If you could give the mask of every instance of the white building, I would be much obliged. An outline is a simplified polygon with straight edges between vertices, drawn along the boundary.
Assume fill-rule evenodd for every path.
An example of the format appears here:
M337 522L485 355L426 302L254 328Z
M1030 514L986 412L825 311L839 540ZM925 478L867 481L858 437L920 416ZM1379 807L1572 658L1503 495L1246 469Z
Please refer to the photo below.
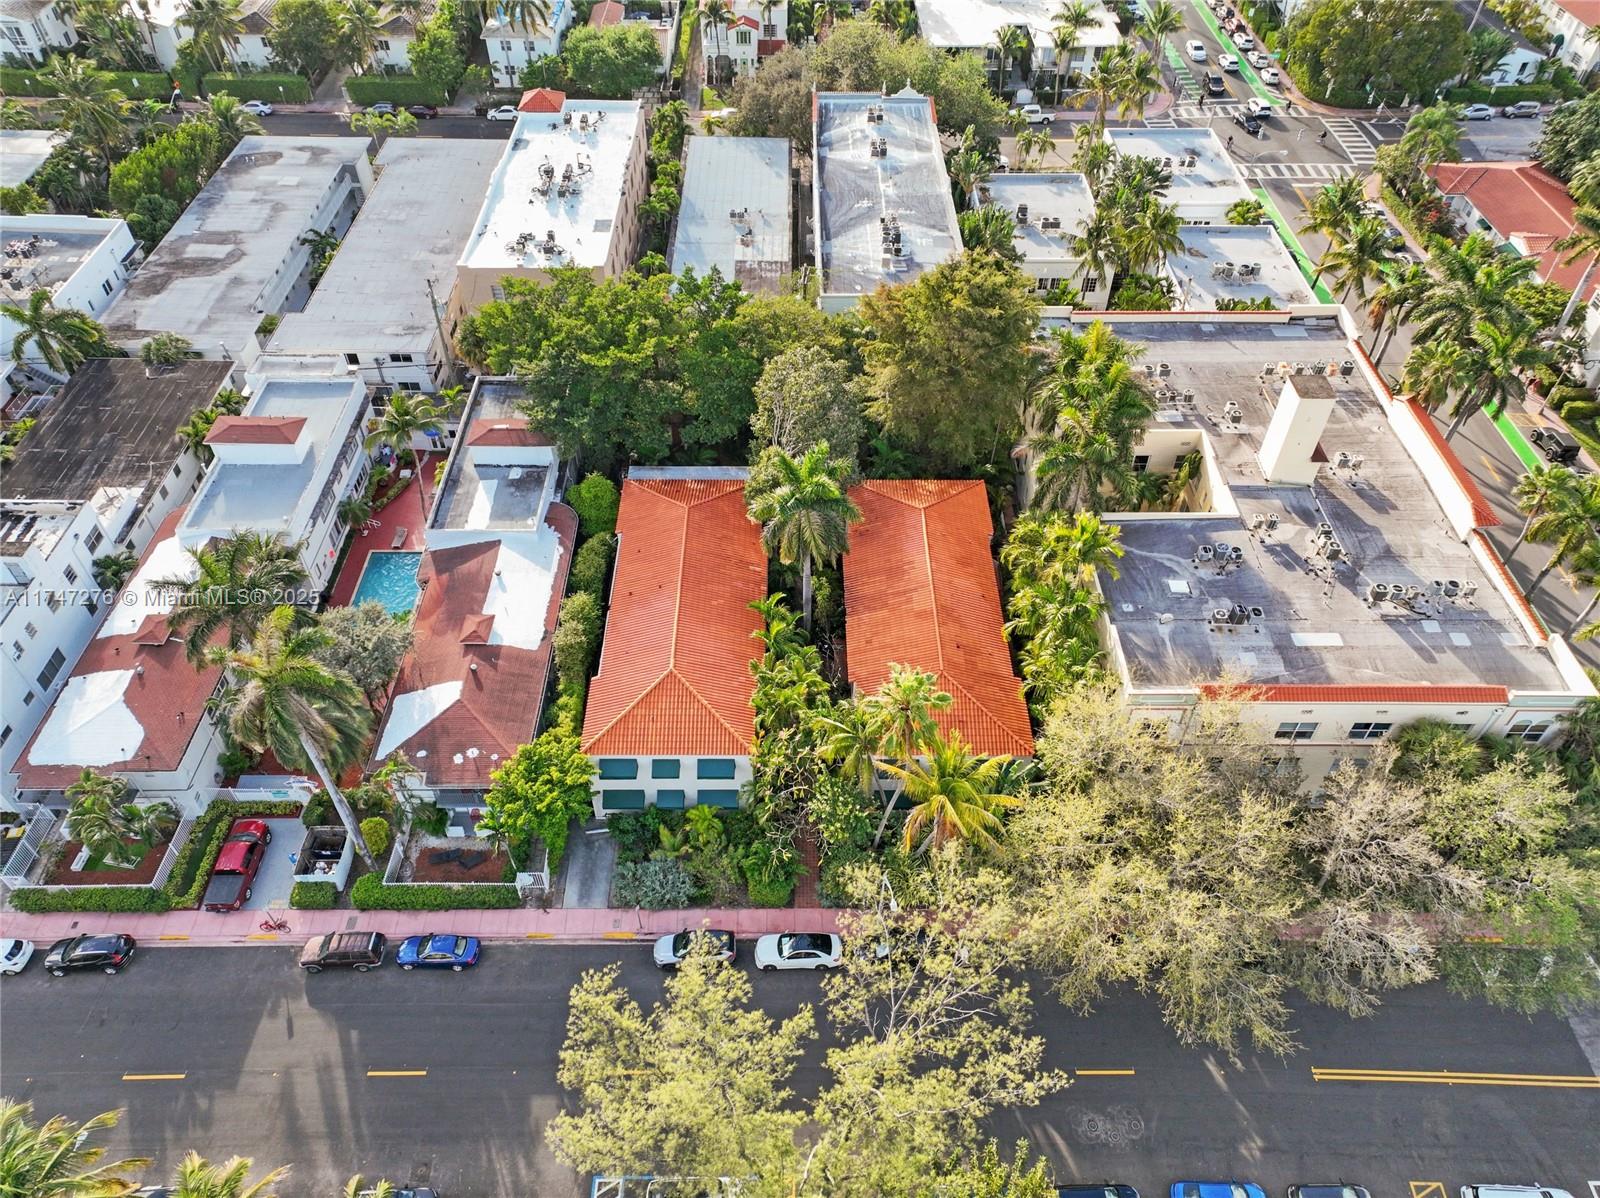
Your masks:
M526 395L512 380L480 378L473 389L425 530L425 550L417 573L424 589L413 618L414 644L399 673L374 755L375 763L401 751L416 769L418 787L440 805L457 810L479 805L495 768L536 735L551 669L553 633L578 530L575 512L556 501L559 466L555 445L532 429L516 407Z
M551 0L549 20L542 23L530 25L522 21L508 20L504 7L497 7L495 14L484 22L480 35L484 42L494 83L502 88L518 86L523 68L540 59L553 56L559 53L565 32L572 24L575 14L574 0Z
M473 229L458 262L453 318L504 295L499 283L507 276L544 280L553 266L575 266L589 269L597 278L618 277L632 264L641 233L638 208L647 190L647 136L640 104L635 101L566 100L559 112L525 112L519 116L491 178Z
M251 136L243 138L109 309L103 321L113 340L133 350L158 332L184 335L203 356L236 358L248 366L261 351L257 330L264 316L298 311L310 296L311 247L302 239L317 231L343 236L374 182L365 137Z
M1253 194L1216 133L1208 128L1176 128L1168 129L1108 128L1104 135L1119 156L1137 156L1156 160L1171 172L1172 181L1165 200L1176 205L1180 219L1189 224L1226 224L1228 208L1238 201L1252 199Z
M240 416L218 416L206 441L215 458L176 532L182 545L197 548L241 529L280 534L298 546L310 593L327 590L347 528L339 513L340 502L364 486L371 466L363 444L370 407L362 381L352 373L344 376L270 375L255 385L255 393Z
M716 268L726 280L738 282L747 292L777 293L793 269L792 228L791 146L788 139L694 136L688 142L682 197L669 260L674 275L691 268L701 277Z
M493 140L389 138L377 158L378 180L304 309L285 315L267 346L265 361L275 356L332 355L360 369L368 386L434 392L444 377L450 353L447 304L454 287L458 259L474 227L476 216L503 147ZM405 254L396 253L396 230L404 228Z
M1115 332L1139 345L1160 407L1136 452L1135 468L1166 473L1193 453L1200 465L1176 512L1109 512L1105 519L1121 528L1120 577L1099 579L1107 602L1101 628L1107 656L1137 714L1182 736L1196 700L1230 682L1244 687L1245 717L1297 756L1310 783L1403 725L1425 717L1441 718L1474 734L1497 733L1539 744L1554 734L1562 715L1597 692L1566 642L1543 628L1481 529L1497 519L1424 410L1394 397L1353 344L1355 329L1342 309L1326 306L1299 314L1107 316Z
M813 196L817 261L821 276L820 306L827 312L846 311L879 286L911 282L927 270L961 253L962 243L931 100L908 87L890 97L871 93L818 93L814 99Z
M951 51L971 51L982 55L991 74L1000 69L995 43L1001 29L1012 27L1023 29L1031 47L1027 57L1033 90L1042 94L1054 86L1057 63L1052 36L1060 0L917 0L916 9L919 35L934 46ZM1090 0L1099 24L1079 33L1064 69L1069 73L1088 73L1106 50L1122 41L1115 16L1107 7ZM1006 83L1007 91L1019 82L1019 63L1007 64L1012 76Z
M79 39L70 5L66 0L0 0L0 55L10 55L42 64L54 51L76 45Z
M1557 56L1583 79L1600 64L1600 0L1536 0L1536 5L1552 34Z
M1166 257L1166 269L1174 285L1176 309L1216 311L1266 302L1278 310L1317 302L1309 284L1272 225L1231 226L1223 225L1206 226L1190 225L1180 229L1181 247Z
M0 794L15 796L15 762L65 680L66 669L79 659L108 603L94 575L93 560L118 550L143 551L164 521L192 494L202 472L197 458L178 444L175 433L197 409L208 406L231 378L229 363L192 361L151 378L140 363L126 359L94 359L84 365L54 399L39 412L34 426L0 474L0 727Z
M1035 291L1043 297L1064 283L1078 289L1083 307L1103 310L1109 298L1110 278L1089 274L1074 247L1074 240L1094 218L1095 208L1092 192L1084 175L1074 172L1040 173L1014 173L996 174L980 187L980 203L996 205L1011 214L1017 225L1013 245L1022 256L1018 267L1035 282Z
M761 60L784 49L787 44L787 0L766 7L758 0L732 0L728 6L726 23L720 26L706 19L701 9L699 35L707 81L730 81L738 76L754 73Z

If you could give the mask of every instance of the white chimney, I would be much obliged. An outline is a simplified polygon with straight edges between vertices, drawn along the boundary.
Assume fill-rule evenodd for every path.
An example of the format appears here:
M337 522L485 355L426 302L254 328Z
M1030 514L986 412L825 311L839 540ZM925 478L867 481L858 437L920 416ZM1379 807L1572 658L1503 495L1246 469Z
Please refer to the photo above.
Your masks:
M1275 484L1310 485L1315 479L1319 465L1312 459L1336 400L1336 392L1330 380L1323 375L1290 375L1285 379L1283 389L1263 439L1258 458L1266 482Z

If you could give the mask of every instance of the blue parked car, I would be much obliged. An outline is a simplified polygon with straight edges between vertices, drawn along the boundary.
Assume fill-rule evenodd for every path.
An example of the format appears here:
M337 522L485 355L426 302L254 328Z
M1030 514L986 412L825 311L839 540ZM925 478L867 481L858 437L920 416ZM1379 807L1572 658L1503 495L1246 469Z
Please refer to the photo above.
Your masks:
M407 970L418 968L448 968L458 972L477 963L480 951L479 938L447 934L429 934L407 938L400 946L396 959L401 968Z
M1183 1181L1171 1183L1170 1198L1266 1198L1264 1190L1254 1182L1228 1181Z

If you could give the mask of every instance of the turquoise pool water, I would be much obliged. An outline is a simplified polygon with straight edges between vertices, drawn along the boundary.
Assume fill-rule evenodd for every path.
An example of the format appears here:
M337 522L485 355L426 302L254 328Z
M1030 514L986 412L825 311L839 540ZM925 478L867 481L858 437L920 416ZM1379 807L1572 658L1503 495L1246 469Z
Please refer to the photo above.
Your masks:
M370 600L378 601L392 614L407 613L415 608L420 592L417 575L423 553L408 551L375 551L368 558L351 601L352 607Z

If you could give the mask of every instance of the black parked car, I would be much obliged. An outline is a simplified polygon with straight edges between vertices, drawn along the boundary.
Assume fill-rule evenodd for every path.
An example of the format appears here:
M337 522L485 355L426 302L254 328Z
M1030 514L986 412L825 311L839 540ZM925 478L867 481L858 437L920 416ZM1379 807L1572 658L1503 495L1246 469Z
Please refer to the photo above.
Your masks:
M1577 441L1569 435L1553 427L1535 426L1529 430L1528 437L1550 463L1567 464L1575 461L1580 451L1580 447Z
M1206 81L1207 94L1214 96L1221 96L1226 94L1226 86L1223 77L1220 73L1211 72L1207 74Z
M1286 1198L1371 1198L1368 1190L1361 1186L1340 1183L1336 1184L1305 1184L1288 1186L1286 1190Z
M1107 1182L1102 1184L1074 1183L1056 1186L1056 1198L1139 1198L1139 1192L1132 1186Z
M420 103L411 105L405 110L412 116L421 119L430 119L438 116L438 108L434 106Z
M387 941L382 933L345 932L324 935L311 939L303 950L299 960L300 967L310 973L320 972L326 967L351 967L362 973L381 964L385 956Z
M1262 128L1262 123L1259 118L1244 112L1235 112L1232 117L1233 123L1243 129L1251 136L1258 136Z
M129 935L104 933L83 935L61 940L52 945L45 959L45 969L54 976L64 976L69 970L99 969L108 974L115 974L132 959L136 946L135 938Z

